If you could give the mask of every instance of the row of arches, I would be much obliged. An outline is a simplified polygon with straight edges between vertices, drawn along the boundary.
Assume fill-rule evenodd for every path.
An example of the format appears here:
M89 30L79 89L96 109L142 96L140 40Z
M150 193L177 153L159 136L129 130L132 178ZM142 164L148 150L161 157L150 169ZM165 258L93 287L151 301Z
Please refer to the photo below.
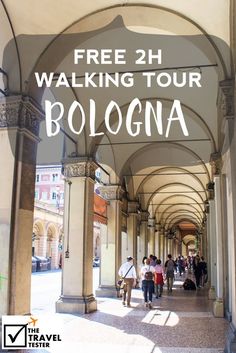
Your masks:
M33 227L32 246L32 256L40 256L47 257L51 258L51 270L58 269L60 264L60 258L62 250L63 235L62 224L58 224L45 222L45 220L35 219Z

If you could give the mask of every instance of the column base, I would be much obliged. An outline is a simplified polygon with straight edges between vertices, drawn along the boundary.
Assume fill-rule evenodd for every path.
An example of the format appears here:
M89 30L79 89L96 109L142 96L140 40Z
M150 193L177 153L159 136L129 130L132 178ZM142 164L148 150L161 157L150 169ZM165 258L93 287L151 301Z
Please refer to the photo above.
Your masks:
M236 353L236 329L233 325L232 322L229 326L229 327L226 338L226 343L224 352L227 353Z
M215 317L222 318L224 317L224 304L222 299L218 299L218 298L214 301L213 306L213 313Z
M98 297L106 297L111 298L118 297L119 295L119 290L118 292L115 286L100 286L95 292L95 296Z
M79 313L83 314L92 312L97 310L97 302L94 297L93 295L92 295L85 297L68 296L64 296L62 295L56 303L56 312L59 313L66 313L77 314Z
M211 300L216 300L216 296L215 289L214 287L211 287L208 292L208 299Z

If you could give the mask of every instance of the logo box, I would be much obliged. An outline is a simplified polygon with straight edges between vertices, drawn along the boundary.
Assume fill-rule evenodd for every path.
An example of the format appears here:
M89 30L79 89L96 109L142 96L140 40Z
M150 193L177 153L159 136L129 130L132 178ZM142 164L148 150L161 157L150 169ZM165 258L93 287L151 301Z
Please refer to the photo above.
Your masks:
M62 320L58 317L45 315L35 316L33 315L29 316L25 316L3 315L2 318L2 349L10 350L23 349L32 349L41 348L39 349L49 348L55 345L61 344L62 339L61 338Z
M27 348L27 324L4 324L3 327L3 348Z

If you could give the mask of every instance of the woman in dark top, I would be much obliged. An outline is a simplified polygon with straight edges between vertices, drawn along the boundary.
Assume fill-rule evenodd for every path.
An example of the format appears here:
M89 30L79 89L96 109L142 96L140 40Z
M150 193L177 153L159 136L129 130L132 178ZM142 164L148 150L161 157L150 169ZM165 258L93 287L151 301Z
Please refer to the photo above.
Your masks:
M201 269L201 275L200 282L202 287L204 287L204 286L207 281L207 265L206 261L205 261L203 256L202 256L199 264Z
M202 273L202 269L200 261L200 257L197 255L194 260L193 263L193 269L196 281L196 284L197 288L200 288L200 281Z

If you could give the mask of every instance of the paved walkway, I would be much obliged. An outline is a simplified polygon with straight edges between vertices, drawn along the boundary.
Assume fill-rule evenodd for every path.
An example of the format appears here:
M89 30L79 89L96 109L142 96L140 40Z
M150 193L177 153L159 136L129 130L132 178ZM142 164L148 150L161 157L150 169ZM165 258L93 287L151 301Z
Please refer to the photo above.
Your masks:
M169 294L164 290L163 297L154 301L152 310L145 308L143 304L142 294L142 290L133 290L132 295L131 308L123 307L120 299L116 299L98 298L98 311L90 314L84 315L54 314L51 311L50 314L54 319L63 318L63 327L62 336L63 340L57 348L48 350L32 350L28 352L76 353L83 352L87 353L91 352L98 353L106 352L119 353L222 353L225 341L225 335L228 325L226 320L213 317L211 309L211 302L207 300L206 290L200 289L194 292L189 292L182 289L182 280L175 281L173 292ZM35 310L34 314L43 314L42 310Z

